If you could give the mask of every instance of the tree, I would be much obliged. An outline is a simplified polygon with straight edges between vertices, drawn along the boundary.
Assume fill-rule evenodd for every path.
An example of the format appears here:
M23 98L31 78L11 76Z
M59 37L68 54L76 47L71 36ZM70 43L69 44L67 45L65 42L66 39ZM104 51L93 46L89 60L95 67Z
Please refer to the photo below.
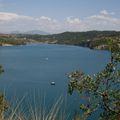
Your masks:
M111 53L111 57L110 61L103 70L96 74L92 75L87 75L80 71L77 71L73 72L69 75L69 79L70 79L68 87L69 89L69 93L71 94L74 92L72 91L77 91L81 94L85 96L87 98L85 103L80 105L80 109L83 110L83 119L87 119L88 118L96 111L101 111L100 113L100 117L97 119L104 120L119 120L120 118L120 65L120 53L119 44L116 42L110 39L108 44L110 53Z

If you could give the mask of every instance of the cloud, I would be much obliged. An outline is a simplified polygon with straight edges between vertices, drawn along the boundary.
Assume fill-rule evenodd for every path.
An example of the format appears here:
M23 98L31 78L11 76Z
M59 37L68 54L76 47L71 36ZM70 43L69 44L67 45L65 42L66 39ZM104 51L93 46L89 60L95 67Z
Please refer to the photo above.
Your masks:
M9 22L22 19L28 20L33 18L31 17L25 16L21 16L14 13L8 13L0 12L0 21L5 22Z
M100 14L105 16L114 15L115 13L114 12L110 12L110 13L105 10L101 10L103 11L100 11Z
M40 17L41 20L51 21L53 20L49 17L43 16Z
M81 31L96 30L120 30L120 18L115 18L113 15L116 13L105 11L107 10L103 10L101 11L96 15L92 15L85 18L81 19L77 17L76 18L74 17L67 17L66 19L67 27L66 24L64 25L66 29L66 30L75 31Z
M75 18L71 16L72 17L67 17L66 19L67 23L72 24L80 24L81 22L82 21L78 18Z
M78 17L74 17L70 16L71 17L67 17L63 22L62 25L62 29L64 29L64 31L83 31L87 29L87 27L83 20Z
M120 30L120 18L117 18L113 17L113 13L109 13L105 10L101 11L100 12L98 15L89 16L86 20L87 23L89 27L93 28L91 29L105 30Z
M43 16L36 18L28 16L25 16L19 15L15 13L10 13L0 12L0 32L9 31L19 30L22 31L20 30L25 31L35 29L43 30L48 31L52 31L50 30L54 31L55 29L53 28L57 26L57 20L44 16Z
M0 32L6 32L18 30L23 31L34 30L41 30L46 31L52 33L67 31L80 31L97 30L120 30L120 18L115 18L113 12L109 12L105 10L101 10L97 15L92 15L85 18L74 17L70 16L71 17L66 17L64 20L60 21L50 17L46 16L34 17L21 15L14 13L0 12Z

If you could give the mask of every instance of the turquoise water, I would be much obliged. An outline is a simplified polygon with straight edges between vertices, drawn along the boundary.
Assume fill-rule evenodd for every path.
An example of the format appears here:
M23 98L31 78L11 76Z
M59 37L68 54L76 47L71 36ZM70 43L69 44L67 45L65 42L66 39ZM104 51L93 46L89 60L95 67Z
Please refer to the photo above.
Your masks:
M109 60L109 52L105 51L95 50L91 50L87 48L85 48L74 46L59 45L37 44L34 44L30 45L23 46L5 47L0 47L0 65L1 63L4 67L5 71L0 77L0 90L5 92L7 94L8 98L11 98L15 96L19 98L20 96L20 98L25 95L27 98L33 94L37 91L38 96L45 95L46 99L46 105L51 104L54 100L60 96L67 96L67 109L71 114L79 109L78 103L81 99L75 93L71 96L70 97L67 93L68 77L67 78L68 74L69 73L75 70L81 70L87 73L91 74L96 73L104 68L104 67ZM50 86L52 81L56 82L55 86Z

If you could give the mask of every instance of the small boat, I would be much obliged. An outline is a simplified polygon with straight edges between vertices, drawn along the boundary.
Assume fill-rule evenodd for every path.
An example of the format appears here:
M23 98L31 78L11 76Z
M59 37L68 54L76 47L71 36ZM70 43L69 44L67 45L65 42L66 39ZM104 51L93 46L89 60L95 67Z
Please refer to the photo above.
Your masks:
M55 85L55 82L51 82L51 85Z
M45 58L45 60L48 60L48 58Z

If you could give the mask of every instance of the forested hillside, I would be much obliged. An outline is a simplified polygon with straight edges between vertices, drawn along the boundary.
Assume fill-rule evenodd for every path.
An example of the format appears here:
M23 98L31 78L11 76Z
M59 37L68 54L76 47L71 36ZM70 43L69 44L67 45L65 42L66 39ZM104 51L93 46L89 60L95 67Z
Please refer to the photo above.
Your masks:
M17 34L13 35L15 34L9 35L1 34L0 37L0 45L2 45L4 43L15 45L24 44L32 42L38 42L52 44L61 44L74 45L86 47L93 48L102 49L106 49L107 47L106 45L108 40L111 39L112 39L118 42L119 44L120 40L120 32L114 31L90 31L86 32L66 32L58 34L46 35L41 35L37 34L33 35L25 34Z

